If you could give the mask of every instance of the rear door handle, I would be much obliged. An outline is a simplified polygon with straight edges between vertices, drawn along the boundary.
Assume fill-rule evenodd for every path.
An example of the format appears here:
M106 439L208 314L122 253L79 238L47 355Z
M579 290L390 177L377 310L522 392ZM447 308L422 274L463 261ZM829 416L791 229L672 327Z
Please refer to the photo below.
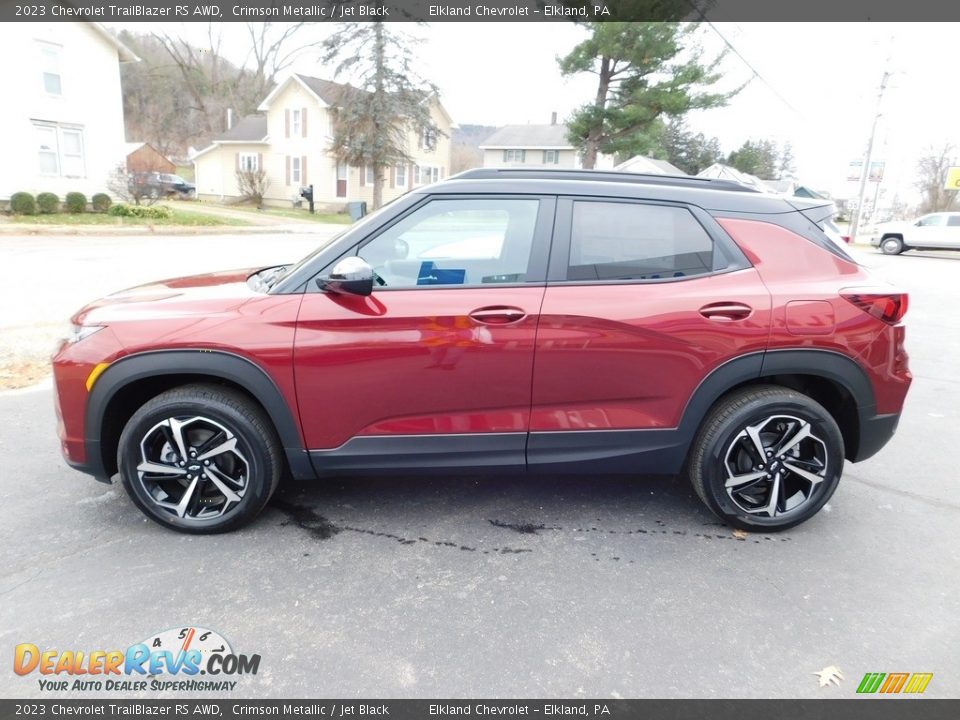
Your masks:
M525 311L519 308L511 306L489 306L476 309L468 314L475 321L482 324L500 325L514 323L519 321L526 317Z
M702 316L708 319L721 322L726 322L745 319L751 315L753 310L751 307L742 303L732 302L717 302L701 307L699 311Z

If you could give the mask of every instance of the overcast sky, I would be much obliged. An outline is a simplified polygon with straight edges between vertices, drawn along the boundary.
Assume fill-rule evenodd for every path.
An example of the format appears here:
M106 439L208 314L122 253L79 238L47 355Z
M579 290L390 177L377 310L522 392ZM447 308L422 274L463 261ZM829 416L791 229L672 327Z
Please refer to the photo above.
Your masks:
M849 161L863 157L877 100L879 85L887 60L894 74L885 96L873 159L886 161L885 194L913 200L916 160L928 146L960 142L957 126L958 95L954 87L955 66L950 56L957 37L954 24L807 23L718 23L711 27L703 24L698 35L708 55L723 49L722 34L744 59L730 52L724 62L725 83L732 88L750 79L748 86L725 108L697 113L688 118L692 128L718 137L726 153L753 137L792 143L800 180L843 197L856 194L856 183L846 181ZM588 75L567 79L560 77L556 61L584 36L585 30L568 23L443 23L422 27L402 26L424 38L417 51L421 74L439 86L443 101L456 123L493 125L549 122L552 110L562 119L595 93L595 77ZM243 24L223 23L224 51L232 59L241 62L246 51ZM163 28L202 45L207 37L205 24L167 24ZM297 71L332 78L333 70L316 62L315 55L305 54L296 65ZM109 26L145 32L158 26L110 22ZM333 29L329 23L310 27L310 35L320 40Z

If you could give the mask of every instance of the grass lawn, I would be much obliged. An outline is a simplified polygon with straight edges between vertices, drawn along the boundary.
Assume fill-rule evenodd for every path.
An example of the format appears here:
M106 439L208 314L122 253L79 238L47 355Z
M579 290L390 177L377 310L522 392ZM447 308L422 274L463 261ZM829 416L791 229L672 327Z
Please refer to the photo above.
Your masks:
M140 226L154 225L159 226L219 226L224 225L243 226L251 224L241 219L196 212L188 212L174 209L171 218L152 218L116 217L106 214L93 213L73 214L61 213L32 215L34 216L16 215L7 218L9 222L25 224L58 225L71 225Z
M346 225L351 223L349 215L345 213L322 213L310 214L308 210L304 209L268 207L261 209L246 205L222 205L226 209L243 211L263 215L325 223L342 224Z

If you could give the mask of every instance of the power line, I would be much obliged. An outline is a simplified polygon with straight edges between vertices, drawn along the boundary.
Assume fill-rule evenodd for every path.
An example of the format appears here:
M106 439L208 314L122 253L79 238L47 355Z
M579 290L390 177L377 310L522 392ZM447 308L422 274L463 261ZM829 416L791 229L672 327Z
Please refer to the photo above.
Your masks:
M724 43L728 49L736 55L753 73L753 77L761 81L781 102L802 119L806 119L804 114L793 105L757 70L753 66L713 24L701 14L702 19Z

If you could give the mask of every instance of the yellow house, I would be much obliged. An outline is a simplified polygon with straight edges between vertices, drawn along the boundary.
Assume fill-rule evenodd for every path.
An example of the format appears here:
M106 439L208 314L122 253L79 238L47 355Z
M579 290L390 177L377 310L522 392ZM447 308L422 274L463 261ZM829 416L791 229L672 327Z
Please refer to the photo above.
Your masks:
M238 170L265 169L269 183L264 198L265 204L283 206L300 200L300 188L313 184L315 202L323 210L339 210L349 201L372 201L374 173L371 168L350 167L337 163L333 153L331 114L343 92L359 92L349 86L295 73L274 88L258 108L259 113L242 119L194 157L196 193L200 199L229 201L241 199L236 178ZM383 197L385 203L417 186L441 180L449 174L452 120L435 95L428 98L432 118L438 132L409 132L407 153L413 161L390 169L384 182Z

